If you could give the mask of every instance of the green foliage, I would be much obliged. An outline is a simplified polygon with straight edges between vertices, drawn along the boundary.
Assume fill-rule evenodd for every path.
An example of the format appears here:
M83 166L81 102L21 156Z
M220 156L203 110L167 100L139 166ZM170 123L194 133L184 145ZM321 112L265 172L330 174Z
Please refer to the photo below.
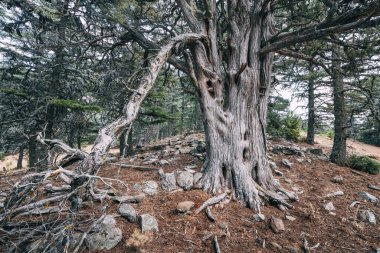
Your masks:
M24 98L28 98L28 95L26 93L19 90L7 88L0 88L0 93L5 93L5 94L18 96Z
M331 129L325 130L322 132L321 133L322 136L325 136L329 138L329 139L333 139L334 137L334 130L330 128Z
M0 153L0 159L2 162L5 158L5 153L1 152Z
M370 130L365 130L360 133L358 139L363 142L367 144L375 145L380 147L380 134L378 130L372 129L368 129Z
M274 97L269 104L268 110L267 123L267 131L269 135L277 137L282 137L291 140L295 141L299 140L301 131L301 122L300 118L293 114L292 112L288 112L289 101L280 97Z
M349 162L349 166L353 169L366 172L370 174L379 174L380 172L380 163L375 160L368 157L369 156L364 156L354 155L350 157Z
M72 109L76 110L89 111L99 112L102 111L102 108L96 105L88 105L75 100L57 99L53 99L48 101L48 104Z

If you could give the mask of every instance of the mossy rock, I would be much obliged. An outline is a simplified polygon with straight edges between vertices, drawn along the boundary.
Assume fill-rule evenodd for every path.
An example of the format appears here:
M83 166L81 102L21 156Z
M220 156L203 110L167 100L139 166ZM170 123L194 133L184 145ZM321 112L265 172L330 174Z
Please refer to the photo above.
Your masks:
M366 172L370 174L379 174L380 172L380 163L375 160L368 157L369 156L364 156L354 155L350 157L349 161L349 165L352 169Z

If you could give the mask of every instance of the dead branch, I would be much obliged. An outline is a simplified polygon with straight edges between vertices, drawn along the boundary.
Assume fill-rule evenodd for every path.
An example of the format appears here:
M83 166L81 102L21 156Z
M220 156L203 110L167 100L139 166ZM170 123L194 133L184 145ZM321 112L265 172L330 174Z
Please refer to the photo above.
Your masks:
M195 214L199 214L202 210L209 206L216 204L223 200L227 195L227 193L224 193L217 196L211 198L204 202L199 208L194 211Z
M158 171L159 169L160 168L155 168L143 166L134 165L130 164L115 163L111 163L109 164L120 166L118 167L125 168L131 168L141 171Z
M214 235L213 240L214 252L217 253L221 253L220 247L218 242L217 237L218 236Z

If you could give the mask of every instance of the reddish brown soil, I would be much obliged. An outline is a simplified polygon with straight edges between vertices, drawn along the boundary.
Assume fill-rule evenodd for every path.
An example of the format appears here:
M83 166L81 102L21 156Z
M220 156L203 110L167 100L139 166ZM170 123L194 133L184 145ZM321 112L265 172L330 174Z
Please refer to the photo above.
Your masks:
M211 209L217 221L214 223L208 220L203 212L197 215L190 214L186 215L178 214L175 210L177 203L187 200L195 201L196 207L212 196L200 190L180 191L169 193L161 191L153 197L147 196L142 203L134 205L139 214L149 213L157 218L160 232L154 234L153 239L139 248L140 252L213 252L211 236L217 235L222 252L304 252L302 248L303 240L307 240L310 247L320 244L314 252L373 252L373 248L380 248L380 205L365 202L356 194L360 191L366 191L380 198L380 193L367 188L368 184L380 185L380 175L356 174L346 167L339 167L329 162L316 159L310 162L299 163L296 156L286 156L294 164L291 170L281 167L280 162L285 157L280 155L273 155L274 159L285 177L276 177L286 189L299 191L300 201L293 203L294 208L284 212L273 206L267 205L262 207L262 212L267 219L263 222L258 222L253 219L254 212L235 201ZM153 171L142 172L134 169L119 168L114 165L108 165L101 169L100 176L119 179L126 182L130 190L127 194L134 194L132 187L134 183L141 183L148 180L159 180L157 172ZM117 217L118 226L123 230L123 241L115 248L108 252L136 252L130 248L126 247L126 242L134 230L139 230L139 225L130 223L121 217ZM167 172L182 168L187 165L194 164L195 158L190 155L179 155L179 159L167 165L161 167ZM369 209L376 213L378 225L372 225L356 220L358 208L365 210ZM268 219L272 216L283 219L286 231L277 235L269 228ZM337 209L335 217L324 210L323 205L331 200ZM338 190L343 191L345 195L328 199L323 196ZM336 175L341 175L344 179L343 184L336 184L330 181ZM109 214L117 214L117 204L110 202ZM113 183L120 193L126 192L124 188ZM285 218L286 214L295 217L296 221L290 221ZM350 208L350 204L355 201L360 201L360 205ZM88 207L88 213L99 211ZM280 245L283 249L277 249L272 243ZM197 160L198 170L200 170L201 162ZM134 164L141 164L135 160Z
M380 209L379 205L363 202L356 193L360 191L366 191L380 198L380 193L367 188L368 184L380 184L380 175L358 175L352 172L349 168L337 166L329 162L314 159L310 164L306 161L302 164L298 162L294 156L286 156L294 165L292 171L279 166L280 170L284 172L285 177L278 178L283 186L288 189L293 189L304 192L299 195L300 201L295 203L293 209L283 212L274 207L269 205L262 207L262 212L268 218L263 222L258 222L253 219L253 212L239 203L233 201L223 207L213 208L213 213L218 221L214 223L209 221L203 212L198 215L181 215L175 212L177 203L187 200L195 201L197 207L211 196L199 190L170 193L161 192L153 197L147 197L141 204L135 205L139 214L150 213L158 219L160 232L155 234L153 240L142 247L141 251L148 252L213 252L211 237L204 239L211 235L218 235L220 245L222 252L292 252L285 247L292 247L302 253L303 237L307 240L310 247L320 243L315 252L372 252L373 248L380 248L380 227L359 222L356 218L358 209L370 209L376 213L379 221ZM106 167L101 171L101 176L108 176L119 175L119 179L125 180L130 185L148 180L159 180L157 173L153 172L142 172L131 169L121 169L119 173L115 167ZM280 234L273 233L268 224L268 219L272 216L284 219L286 231ZM163 167L166 172L183 167L191 163L193 157L189 155L182 155L180 160L173 164ZM139 229L138 224L132 224L120 217L117 219L126 239L135 229ZM335 217L324 210L323 205L331 200L337 209ZM329 199L324 198L327 194L341 189L345 195ZM133 252L121 243L111 252ZM341 175L344 179L344 184L336 184L330 181L336 175ZM221 223L227 225L229 234L225 236L225 230L221 228ZM350 204L355 200L360 201L360 205L350 208ZM284 248L279 250L272 246L271 241L278 244ZM285 215L296 217L295 221L286 220ZM284 156L275 156L278 165ZM266 247L262 248L264 239ZM116 209L115 205L112 210Z

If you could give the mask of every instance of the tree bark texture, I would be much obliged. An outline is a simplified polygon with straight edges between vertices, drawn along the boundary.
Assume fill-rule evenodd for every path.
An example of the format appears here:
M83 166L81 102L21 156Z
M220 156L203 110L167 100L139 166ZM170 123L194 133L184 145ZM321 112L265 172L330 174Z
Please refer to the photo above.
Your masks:
M334 111L334 137L333 146L330 158L333 163L340 165L346 165L346 126L345 128L346 120L345 103L344 92L344 88L343 77L341 67L341 50L339 45L333 45L332 53L333 59L332 65L333 73L332 79L333 81L333 89Z
M267 161L265 131L266 117L272 67L273 53L260 54L260 49L264 40L268 40L271 35L270 30L272 23L272 17L269 10L269 1L229 1L227 8L229 24L229 32L226 42L226 70L224 74L221 70L221 61L217 34L216 1L205 1L206 13L203 21L196 18L194 8L189 7L185 0L178 0L187 21L194 32L208 35L208 43L197 43L191 49L191 59L187 61L192 71L192 79L195 86L204 118L207 152L204 170L203 186L206 191L216 194L223 191L227 188L232 188L236 198L246 203L249 207L259 211L261 206L267 199L283 206L291 206L287 203L287 199L297 199L295 195L282 189L273 176Z
M307 133L306 142L309 144L313 145L314 144L315 130L315 90L314 81L311 77L308 81L308 114ZM310 67L308 71L312 71L312 67Z

